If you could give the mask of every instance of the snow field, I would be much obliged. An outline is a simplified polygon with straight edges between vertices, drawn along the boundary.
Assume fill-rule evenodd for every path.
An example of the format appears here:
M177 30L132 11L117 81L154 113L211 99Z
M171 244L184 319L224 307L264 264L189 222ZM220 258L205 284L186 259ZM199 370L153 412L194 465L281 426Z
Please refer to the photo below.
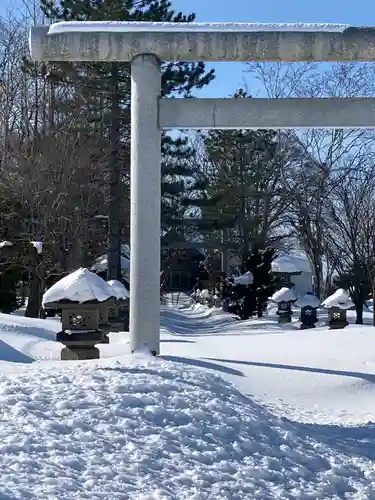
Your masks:
M218 309L186 304L180 307L163 307L161 321L162 355L157 359L139 355L130 357L127 333L111 334L111 344L100 346L102 360L83 362L58 362L61 346L54 340L61 323L55 320L34 320L16 315L0 315L0 483L0 500L68 499L73 500L274 500L375 500L375 433L374 396L375 339L372 327L351 325L342 331L328 331L321 318L320 327L311 331L299 331L297 321L280 329L273 314L260 320L238 321ZM371 314L365 313L366 322Z
M164 361L140 359L136 362L65 364L44 367L35 365L25 374L0 376L0 400L3 421L0 431L0 487L6 498L19 499L55 498L84 499L159 499L230 500L251 499L336 499L347 493L352 499L368 498L374 488L375 472L371 460L353 456L327 444L317 430L277 419L216 376L190 367Z

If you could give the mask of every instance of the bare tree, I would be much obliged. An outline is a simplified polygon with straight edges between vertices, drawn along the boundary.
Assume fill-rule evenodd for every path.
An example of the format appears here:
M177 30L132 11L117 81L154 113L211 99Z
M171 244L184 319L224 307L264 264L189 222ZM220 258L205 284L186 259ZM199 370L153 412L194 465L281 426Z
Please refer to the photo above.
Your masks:
M375 219L373 215L375 207L375 157L370 158L364 157L357 169L353 170L337 184L327 200L325 217L327 226L326 239L326 254L333 267L341 280L346 281L356 307L358 325L363 323L363 305L370 291L371 283L374 277L375 259Z
M364 155L371 155L374 149L373 144L374 134L371 130L317 129L309 130L298 130L280 131L279 135L284 143L285 159L283 167L283 177L284 187L292 202L290 206L290 224L300 244L310 259L315 278L316 293L320 294L323 290L323 267L326 227L324 218L325 204L335 186L353 170L359 168ZM272 98L299 97L346 97L371 96L375 95L375 66L371 64L351 64L321 65L314 63L293 64L289 63L253 63L248 65L246 70L254 81L261 84L262 94Z

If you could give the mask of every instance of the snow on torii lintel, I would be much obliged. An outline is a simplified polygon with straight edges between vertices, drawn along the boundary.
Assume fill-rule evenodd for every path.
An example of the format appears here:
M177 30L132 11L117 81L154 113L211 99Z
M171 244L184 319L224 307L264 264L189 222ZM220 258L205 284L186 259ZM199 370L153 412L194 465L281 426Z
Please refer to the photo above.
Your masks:
M99 302L104 302L110 298L115 297L115 293L113 289L107 282L97 275L84 268L80 268L74 272L64 277L47 290L43 296L42 305L63 300L68 300L81 303L96 300Z
M197 22L185 23L163 22L142 22L98 21L83 21L79 22L60 22L51 25L48 34L52 35L73 32L170 32L237 32L241 33L262 32L318 32L341 33L352 26L346 24L316 23L264 23L224 22Z

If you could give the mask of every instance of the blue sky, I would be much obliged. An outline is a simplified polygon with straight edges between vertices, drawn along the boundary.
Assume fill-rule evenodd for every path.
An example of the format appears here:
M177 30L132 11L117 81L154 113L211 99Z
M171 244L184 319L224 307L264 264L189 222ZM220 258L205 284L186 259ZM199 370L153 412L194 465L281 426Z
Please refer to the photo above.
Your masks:
M308 0L187 0L172 0L174 8L185 13L195 12L197 16L197 21L225 21L282 23L286 22L339 23L367 26L375 26L375 15L374 0ZM217 75L216 80L198 94L203 97L225 97L232 93L247 80L249 81L248 75L244 72L245 64L235 63L222 63L214 65ZM0 14L8 7L14 8L20 0L0 0Z
M172 0L175 9L185 12L195 12L197 16L197 21L214 21L284 23L304 22L319 23L340 23L367 26L375 26L375 15L374 0L310 0L187 0ZM225 97L234 92L245 80L249 80L244 72L244 65L237 63L222 63L214 66L218 75L214 81L198 95L208 97Z

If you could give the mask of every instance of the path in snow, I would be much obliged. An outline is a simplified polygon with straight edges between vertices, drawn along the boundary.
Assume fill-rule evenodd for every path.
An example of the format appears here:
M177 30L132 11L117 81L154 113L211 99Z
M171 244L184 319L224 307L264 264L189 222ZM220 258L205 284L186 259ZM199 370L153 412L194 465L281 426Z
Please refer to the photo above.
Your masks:
M161 322L161 356L166 360L181 362L188 366L205 368L235 384L240 391L269 406L275 413L298 421L356 425L375 420L375 336L373 327L352 325L344 330L331 331L322 326L314 330L299 331L297 323L280 328L274 315L263 320L235 321L228 315L218 310L209 310L200 305L190 309L163 308ZM62 345L55 342L55 333L60 329L60 322L53 320L34 320L17 316L0 315L0 339L10 347L0 356L4 361L49 360L59 360ZM118 358L129 354L128 333L111 334L111 344L100 346L101 358Z
M236 384L241 391L268 405L277 413L299 421L330 423L360 424L375 420L375 336L373 327L351 325L344 330L329 330L324 326L311 330L299 330L299 323L279 328L275 315L262 320L240 321L231 321L228 316L220 312L210 312L199 306L192 309L165 311L162 319L163 331L174 332L170 339L185 340L184 344L170 342L163 346L162 354L165 358L210 368Z

